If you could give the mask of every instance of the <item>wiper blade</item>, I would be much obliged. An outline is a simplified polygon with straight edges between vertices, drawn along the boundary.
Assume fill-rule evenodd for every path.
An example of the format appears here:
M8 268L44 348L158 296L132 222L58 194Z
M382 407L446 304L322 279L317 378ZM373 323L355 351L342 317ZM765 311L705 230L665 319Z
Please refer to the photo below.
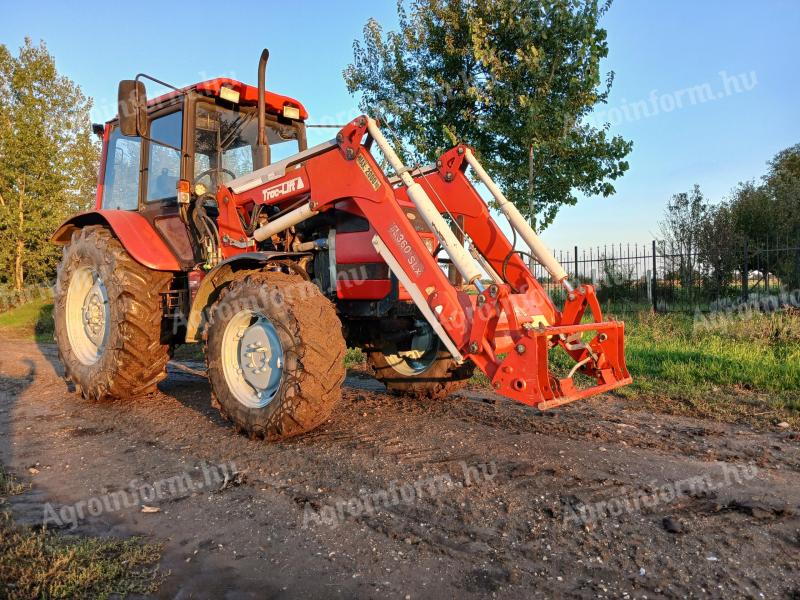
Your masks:
M228 147L236 138L236 137L243 127L254 117L254 113L250 112L242 115L235 121L231 130L224 140L220 144L220 149L223 153Z

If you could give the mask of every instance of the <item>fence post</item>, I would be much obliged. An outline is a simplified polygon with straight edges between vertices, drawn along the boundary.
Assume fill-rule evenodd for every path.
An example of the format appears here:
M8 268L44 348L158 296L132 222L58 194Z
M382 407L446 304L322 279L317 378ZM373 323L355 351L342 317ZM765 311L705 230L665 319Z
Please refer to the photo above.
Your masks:
M652 300L653 312L657 312L657 281L656 258L656 240L652 240Z
M579 278L578 273L578 248L576 244L574 247L574 264L575 280L577 284Z
M748 239L746 238L743 245L743 258L742 281L742 301L747 302L749 296L749 292L748 288L749 284L749 263L748 265L749 258Z
M794 287L797 288L800 284L800 240L796 242L797 246L795 249L795 270ZM787 245L788 248L788 242Z

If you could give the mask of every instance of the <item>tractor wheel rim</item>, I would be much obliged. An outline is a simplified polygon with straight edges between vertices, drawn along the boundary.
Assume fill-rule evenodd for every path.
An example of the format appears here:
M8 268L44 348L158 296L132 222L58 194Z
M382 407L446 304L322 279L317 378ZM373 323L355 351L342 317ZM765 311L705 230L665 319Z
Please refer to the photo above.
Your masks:
M79 362L87 366L95 364L102 355L108 340L110 325L110 311L108 293L102 278L91 267L81 267L74 272L68 288L66 302L66 324L67 334L72 350Z
M423 320L415 323L416 332L413 337L410 350L396 351L384 355L389 365L400 374L406 376L413 376L421 374L428 370L437 358L439 349L439 341L438 337L429 324Z
M277 330L268 318L260 312L245 309L236 314L227 324L223 336L221 357L224 375L229 389L238 402L249 408L261 409L267 406L277 394L281 384L284 362L284 353Z

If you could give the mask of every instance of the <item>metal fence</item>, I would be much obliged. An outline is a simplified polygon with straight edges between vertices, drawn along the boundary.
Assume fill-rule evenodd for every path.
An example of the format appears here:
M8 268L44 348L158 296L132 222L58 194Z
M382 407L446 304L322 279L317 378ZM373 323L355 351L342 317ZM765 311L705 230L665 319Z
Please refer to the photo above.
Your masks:
M571 279L594 284L603 307L617 311L650 309L660 312L683 312L708 311L731 307L743 303L774 305L796 304L800 299L800 240L779 245L743 243L734 247L719 248L711 259L694 250L681 249L662 241L654 240L649 244L619 244L588 248L575 247L570 251L555 251L554 255L561 263ZM533 273L557 303L564 301L563 288L551 279L541 265L534 263Z

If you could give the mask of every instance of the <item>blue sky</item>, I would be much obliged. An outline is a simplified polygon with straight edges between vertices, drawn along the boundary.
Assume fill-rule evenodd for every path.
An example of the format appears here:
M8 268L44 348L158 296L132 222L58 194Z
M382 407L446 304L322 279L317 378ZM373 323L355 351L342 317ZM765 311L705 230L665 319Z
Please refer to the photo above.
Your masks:
M575 206L564 209L543 236L551 247L560 249L617 242L647 242L658 233L658 221L669 196L699 184L709 198L720 201L738 182L762 176L766 161L781 149L800 142L798 40L800 36L800 3L795 0L741 1L617 0L603 21L609 35L609 54L604 70L615 70L616 78L608 105L600 108L594 119L612 121L612 131L634 141L630 170L616 185L618 194L609 198L584 198ZM301 99L311 114L310 122L340 123L357 114L357 102L346 92L341 73L352 57L352 43L369 17L375 17L388 29L396 24L395 1L377 2L194 2L189 9L169 2L110 3L88 2L80 10L61 2L5 3L0 29L0 41L15 50L26 36L45 40L61 71L79 83L96 102L95 120L113 116L117 81L143 71L178 85L218 76L230 76L254 83L260 48L269 47L271 55L267 76L268 88ZM310 137L311 144L330 137L330 130L315 130Z

